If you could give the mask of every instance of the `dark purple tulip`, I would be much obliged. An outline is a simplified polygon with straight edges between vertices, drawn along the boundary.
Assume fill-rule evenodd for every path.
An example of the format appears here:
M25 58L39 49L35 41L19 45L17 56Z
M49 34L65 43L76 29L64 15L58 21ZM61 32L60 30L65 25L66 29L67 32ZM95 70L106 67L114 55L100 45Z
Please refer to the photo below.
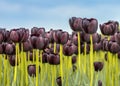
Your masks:
M4 45L2 44L0 44L0 54L3 54L4 52Z
M91 34L96 33L98 26L98 21L96 19L92 18L89 19L85 18L82 20L82 25L84 32L89 33L87 34Z
M11 66L16 66L15 63L16 58L19 59L14 55L9 55L8 60L9 58L9 62ZM17 59L17 66L19 64Z
M109 50L109 41L107 39L103 39L101 42L101 46L102 44L101 48L102 50L107 51Z
M5 29L1 29L0 27L0 45L4 40L4 35Z
M103 35L113 35L117 32L118 32L119 23L116 21L109 21L101 25L100 23L100 29Z
M11 44L7 43L5 45L5 52L4 50L5 54L10 55L16 54L15 53L15 44Z
M120 47L118 43L116 42L109 42L109 49L111 53L118 53L120 51Z
M74 54L75 50L75 45L71 42L72 43L67 42L67 43L63 45L63 54L67 56L72 56L70 55Z
M55 42L60 44L64 44L68 41L69 37L69 36L68 32L66 32L61 30L57 30L53 32L53 37Z
M24 42L28 39L29 35L29 30L24 28L21 28L17 29L12 29L10 32L10 39L14 42Z
M23 42L23 51L28 52L26 51L31 51L33 48L30 40L25 41L27 42Z
M82 27L82 18L79 18L73 17L69 19L69 24L72 30L75 31L82 31L83 30Z
M31 36L30 39L31 43L33 48L36 49L36 45L37 37L35 36Z
M120 46L120 32L116 32L118 33L115 33L114 37L115 35L115 40Z
M98 86L102 86L102 81L100 79L98 82Z
M62 82L61 77L58 77L56 80L58 86L62 86Z
M53 32L55 31L51 29L51 30L45 33L45 37L48 38L50 43L54 43Z
M75 64L77 59L77 57L76 56L72 56L72 64Z
M45 32L45 28L41 27L43 28L33 27L31 30L31 36L44 36Z
M46 48L47 46L48 48L49 42L48 38L45 38L41 36L39 37L37 37L36 44L36 48L40 50L42 50Z
M94 44L93 45L93 49L94 51L98 51L101 50L101 43L96 43Z
M52 65L56 65L60 64L60 58L58 54L49 54L47 58L48 63Z
M44 52L42 54L42 63L47 63L48 62L47 59L49 54Z
M102 62L94 62L94 67L95 71L101 71L103 69L104 63Z
M36 76L36 65L32 64L34 65L28 65L27 70L28 70L28 74L31 76Z
M92 34L92 39L93 43L97 43L100 42L101 38L101 35L97 33L93 33L95 34ZM84 34L84 36L83 37L85 42L90 43L90 34Z

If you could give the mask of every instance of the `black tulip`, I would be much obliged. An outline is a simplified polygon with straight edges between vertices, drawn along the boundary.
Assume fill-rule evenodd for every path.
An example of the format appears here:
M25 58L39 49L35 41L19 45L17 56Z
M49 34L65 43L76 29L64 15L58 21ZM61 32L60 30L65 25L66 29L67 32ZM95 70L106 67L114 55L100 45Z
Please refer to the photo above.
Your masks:
M72 56L72 64L75 64L77 60L77 56Z
M100 79L98 82L98 86L102 86L102 81Z
M16 63L16 57L17 59L17 66L19 64L18 61L18 57L15 56L17 55L9 55L8 60L9 58L9 62L11 66L16 66L15 61Z
M28 65L27 69L29 76L36 76L36 65L32 64L34 65Z
M27 52L32 50L33 48L30 40L25 41L27 42L23 42L23 51Z
M115 40L120 46L120 32L116 32L118 33L115 33L114 37L115 35Z
M102 70L103 69L104 63L102 62L94 62L94 68L96 72L97 70L97 72Z
M75 31L82 31L83 30L82 27L82 18L73 17L69 19L69 24L72 30Z
M47 59L48 63L52 65L56 65L60 64L60 56L57 54L52 54L52 53L48 55Z
M45 32L45 28L41 27L42 28L34 27L31 29L31 36L44 36Z
M4 54L11 55L15 54L15 44L12 44L6 43L4 48L5 48L4 52L6 53Z
M118 53L120 51L120 47L118 43L116 42L109 42L109 49L111 53Z
M87 19L88 18L84 18L82 21L82 25L83 29L84 32L90 34L96 33L98 27L98 23L97 19L93 18Z
M100 24L100 29L103 35L113 35L117 32L118 32L119 23L116 21L109 21L103 24Z

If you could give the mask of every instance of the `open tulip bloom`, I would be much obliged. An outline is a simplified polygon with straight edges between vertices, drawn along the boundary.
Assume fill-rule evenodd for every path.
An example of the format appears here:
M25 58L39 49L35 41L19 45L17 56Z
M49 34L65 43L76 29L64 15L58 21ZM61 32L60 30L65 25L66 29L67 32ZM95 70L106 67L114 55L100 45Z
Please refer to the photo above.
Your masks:
M51 30L46 32L44 27L39 27L41 28L35 27L33 27L30 32L29 29L23 28L19 28L15 29L7 30L3 28L0 28L0 65L1 63L0 72L0 86L120 86L120 67L119 69L120 63L120 36L119 23L116 21L109 21L105 23L99 25L99 26L101 33L97 32L98 28L98 23L97 19L93 18L88 19L88 18L73 17L69 19L69 23L70 27L73 31L71 35L67 32L61 29L55 30L51 29Z

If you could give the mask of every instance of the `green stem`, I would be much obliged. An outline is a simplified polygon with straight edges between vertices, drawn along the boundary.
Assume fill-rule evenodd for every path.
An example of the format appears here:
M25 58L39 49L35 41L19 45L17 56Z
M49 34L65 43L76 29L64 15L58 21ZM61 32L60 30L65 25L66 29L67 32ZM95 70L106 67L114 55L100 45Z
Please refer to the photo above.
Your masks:
M90 49L90 69L91 67L90 72L91 76L90 81L90 86L93 86L93 73L94 75L93 66L93 44L92 39L92 35L90 35L90 42L91 40Z
M39 50L36 50L36 86L39 86L38 83L39 85L38 81L39 69Z
M60 43L60 73L62 82L62 86L63 86L63 74L62 65L63 64L62 60L63 62L62 57L62 45Z

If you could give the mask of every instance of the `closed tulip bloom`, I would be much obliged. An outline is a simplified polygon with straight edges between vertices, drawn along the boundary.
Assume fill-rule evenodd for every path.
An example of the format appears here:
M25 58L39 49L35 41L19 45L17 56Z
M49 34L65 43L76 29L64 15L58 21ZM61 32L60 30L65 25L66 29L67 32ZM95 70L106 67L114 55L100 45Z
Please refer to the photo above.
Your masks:
M5 29L1 29L0 27L0 45L4 40L4 35Z
M63 47L63 54L67 56L72 56L70 55L74 54L75 51L75 47L73 43L69 43L71 44L68 43L66 44L64 44Z
M98 86L102 86L102 81L100 79L98 82Z
M75 64L77 59L77 56L72 56L72 64Z
M32 36L30 37L30 41L31 43L33 48L36 49L36 45L37 37L36 36Z
M36 76L36 65L32 64L34 65L28 65L27 69L29 76Z
M82 27L82 18L73 17L69 19L69 24L72 30L75 31L82 31L83 30Z
M120 51L120 47L118 43L116 42L109 42L109 49L111 53L118 53Z
M48 63L52 65L56 65L60 64L60 58L58 54L52 54L52 53L48 55L47 59Z
M13 42L17 43L15 42L23 42L27 41L27 40L29 36L29 30L24 28L20 28L18 29L12 29L10 32L10 38Z
M61 30L57 30L53 32L53 37L55 42L60 44L64 44L68 41L69 37L69 36L68 32L66 32Z
M102 70L103 69L104 63L102 62L94 62L94 68L96 72L97 70L97 72Z
M113 35L117 32L118 32L119 23L116 21L109 21L103 24L100 24L100 29L103 35Z
M47 59L49 54L44 52L42 54L42 63L47 63L48 62Z
M11 44L7 43L5 45L5 52L4 50L5 54L10 55L16 54L15 53L15 44Z
M115 35L115 40L120 46L120 32L116 32L118 33L115 33L114 37Z
M50 43L54 43L53 32L55 31L51 29L51 30L45 33L45 37L48 38Z
M45 32L45 28L41 27L42 28L34 27L31 29L31 35L34 36L44 36Z
M39 36L41 37L37 37L36 44L36 48L40 50L42 50L46 48L47 46L48 48L49 42L48 38L46 38Z
M33 49L30 39L29 39L25 42L23 42L23 51L27 52L32 50Z
M98 26L98 22L95 18L91 18L89 19L85 18L82 20L82 24L83 30L84 32L90 34L96 33Z
M93 45L93 49L94 51L98 51L101 50L101 43L96 43L94 44Z
M16 66L15 64L16 58L19 59L15 56L17 55L9 55L8 59L11 66ZM17 65L19 64L17 60Z

